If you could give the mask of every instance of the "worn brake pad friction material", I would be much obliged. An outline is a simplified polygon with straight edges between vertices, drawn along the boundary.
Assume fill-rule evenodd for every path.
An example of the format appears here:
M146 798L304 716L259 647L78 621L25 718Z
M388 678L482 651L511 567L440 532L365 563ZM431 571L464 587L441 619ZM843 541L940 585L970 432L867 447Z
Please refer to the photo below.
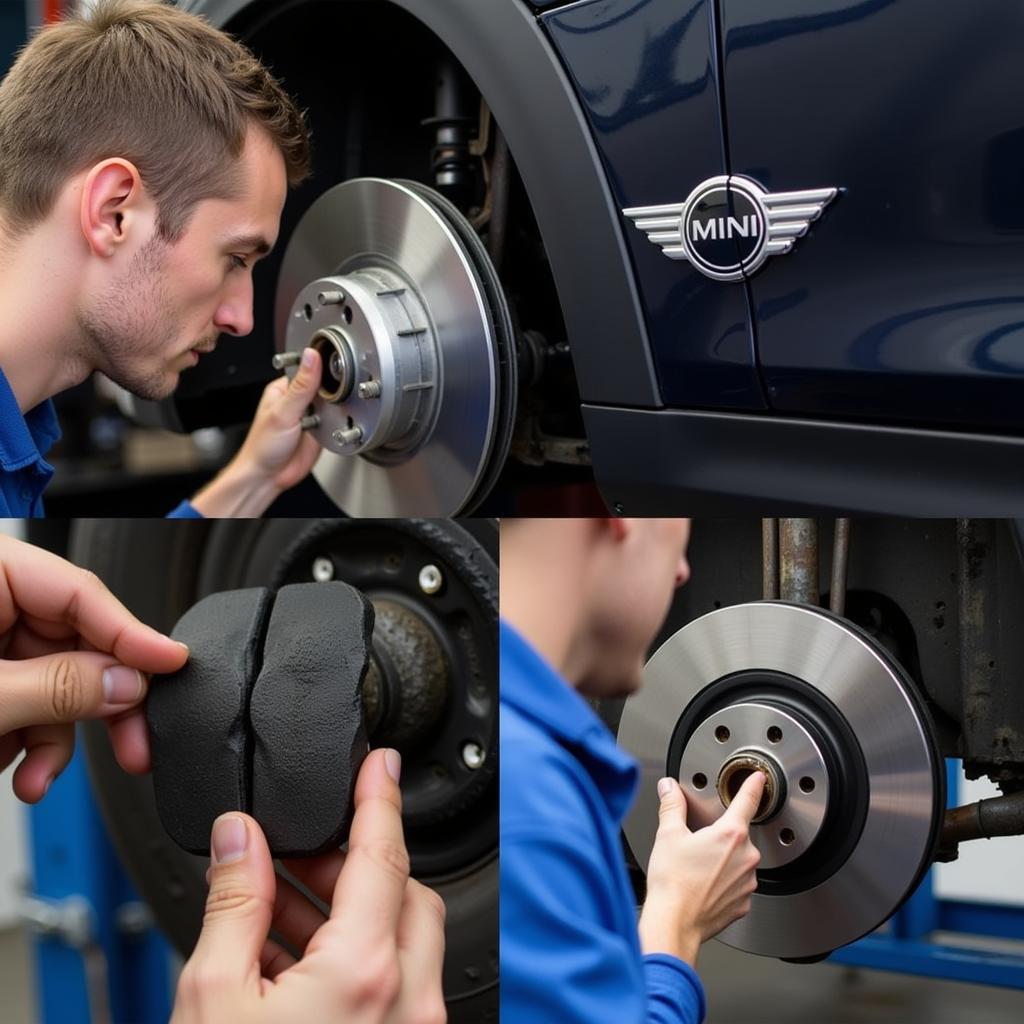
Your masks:
M263 637L273 597L266 587L213 594L199 601L178 622L171 635L189 645L190 659L180 671L154 679L145 705L151 740L153 780L158 810L165 829L178 844L192 853L208 854L212 821L227 810L247 810L249 781L249 731L246 717L249 689L262 658Z
M362 706L362 688L369 661L374 618L373 606L361 593L341 581L283 586L277 593L266 635L262 667L251 696L250 721L253 738L252 812L265 830L271 850L278 856L313 855L337 846L347 837L356 774L368 750Z

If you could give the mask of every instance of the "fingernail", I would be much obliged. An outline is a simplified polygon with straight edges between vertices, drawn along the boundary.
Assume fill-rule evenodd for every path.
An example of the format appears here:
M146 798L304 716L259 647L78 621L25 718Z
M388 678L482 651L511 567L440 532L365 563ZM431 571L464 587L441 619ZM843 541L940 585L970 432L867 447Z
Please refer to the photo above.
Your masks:
M401 773L401 756L397 750L388 748L385 752L384 756L386 769L391 778L397 783L399 782Z
M661 778L657 785L657 791L660 798L666 797L672 790L672 781L668 778Z
M302 351L301 365L305 368L311 368L314 361L314 351L311 347L307 347Z
M42 796L45 797L49 791L52 784L54 780L54 776L50 776L46 781L43 788Z
M186 652L190 653L190 649L187 644L178 640L173 641L186 651Z
M218 818L213 825L211 847L212 859L215 864L229 863L241 859L246 852L248 835L245 822L236 816L226 815Z
M125 704L139 700L143 690L143 679L141 674L138 670L125 666L115 665L104 670L102 677L103 692L106 703L111 704Z

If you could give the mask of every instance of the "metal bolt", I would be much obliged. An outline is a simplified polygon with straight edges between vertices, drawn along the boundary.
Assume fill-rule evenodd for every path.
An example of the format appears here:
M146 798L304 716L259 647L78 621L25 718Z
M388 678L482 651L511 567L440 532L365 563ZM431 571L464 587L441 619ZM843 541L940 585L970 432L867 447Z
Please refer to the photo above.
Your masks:
M381 394L382 389L379 381L375 380L372 380L363 382L358 385L358 394L361 399L369 399L378 398Z
M617 516L622 516L624 513L624 507L622 503L617 502L614 503L612 511Z
M312 574L315 581L320 582L327 582L334 578L334 565L331 559L323 556L315 558L312 568Z
M314 429L320 426L320 416L316 414L311 414L303 417L300 421L300 429L305 430Z
M418 578L419 585L422 591L426 594L431 595L436 593L440 590L443 583L443 576L440 570L436 565L429 564L422 567L419 573Z
M335 430L332 434L332 438L338 445L347 445L359 442L363 436L362 428L358 426L351 427L353 428Z
M345 301L345 297L343 292L336 290L318 292L317 299L318 304L322 305L339 304Z
M272 358L272 365L274 369L281 370L287 367L299 364L301 360L301 352L295 351L290 351L275 354Z
M472 770L476 770L480 768L484 762L485 758L485 750L478 744L472 741L466 743L462 749L462 758L467 767Z

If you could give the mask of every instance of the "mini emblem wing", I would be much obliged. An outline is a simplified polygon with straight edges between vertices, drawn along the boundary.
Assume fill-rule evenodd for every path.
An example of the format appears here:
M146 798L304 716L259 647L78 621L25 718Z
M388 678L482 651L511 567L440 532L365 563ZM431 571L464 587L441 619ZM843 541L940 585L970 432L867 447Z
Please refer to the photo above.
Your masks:
M647 234L649 240L662 248L663 253L671 259L688 259L687 254L682 242L681 227L681 217L685 203L638 207L623 210L624 215L632 219L636 227Z
M819 217L826 206L837 194L837 188L820 189L773 193L764 193L760 198L766 212L767 241L765 248L766 255L777 255L789 252L797 238L805 235L811 222Z
M700 183L683 203L627 208L622 211L669 259L690 260L683 232L691 203L709 189L720 187L725 184L749 197L762 211L766 232L765 242L744 265L743 269L748 275L757 270L769 256L789 253L798 237L805 235L811 222L818 218L838 193L837 187L770 193L751 179L740 176L719 177ZM740 280L743 272L737 272L736 276L718 278L724 280Z

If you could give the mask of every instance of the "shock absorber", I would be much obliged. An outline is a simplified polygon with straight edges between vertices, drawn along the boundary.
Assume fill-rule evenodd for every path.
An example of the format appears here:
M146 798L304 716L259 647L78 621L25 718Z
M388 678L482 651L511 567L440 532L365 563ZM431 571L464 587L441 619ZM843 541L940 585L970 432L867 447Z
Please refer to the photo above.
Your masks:
M435 128L435 144L432 150L431 159L434 186L464 212L472 204L476 188L475 160L470 151L473 129L477 122L473 86L465 72L457 62L449 57L442 60L436 69L435 114L421 123Z

